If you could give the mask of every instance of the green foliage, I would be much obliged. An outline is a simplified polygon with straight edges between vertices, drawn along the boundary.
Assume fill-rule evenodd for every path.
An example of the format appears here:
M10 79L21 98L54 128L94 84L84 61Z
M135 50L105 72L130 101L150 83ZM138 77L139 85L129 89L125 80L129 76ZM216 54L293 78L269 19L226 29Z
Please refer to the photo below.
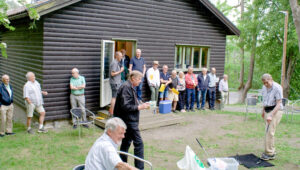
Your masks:
M274 80L279 83L281 79L281 71L283 47L284 25L284 15L278 11L289 11L288 33L287 50L287 68L289 60L294 67L292 74L290 84L290 93L289 98L294 99L300 97L300 88L299 84L300 80L300 57L295 26L293 22L292 13L289 5L289 1L283 0L266 1L264 0L255 0L253 1L247 1L245 5L244 20L242 21L238 20L237 26L241 31L241 36L244 40L245 50L245 71L244 82L247 81L248 76L251 43L252 41L251 35L254 31L258 34L256 54L256 58L252 88L258 89L262 87L260 78L263 73L268 73L272 74ZM225 72L229 75L231 80L229 85L233 88L237 88L239 84L238 81L239 80L240 64L239 59L240 51L238 47L242 45L238 41L238 37L229 37L227 41L226 53L227 57L225 68ZM255 15L257 15L258 20L255 20Z

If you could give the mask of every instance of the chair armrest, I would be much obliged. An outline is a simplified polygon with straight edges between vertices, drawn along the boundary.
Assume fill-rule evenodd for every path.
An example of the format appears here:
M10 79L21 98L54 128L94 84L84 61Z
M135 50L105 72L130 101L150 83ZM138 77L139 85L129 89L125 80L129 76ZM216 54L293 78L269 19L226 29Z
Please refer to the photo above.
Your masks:
M147 164L151 167L151 170L152 170L152 163L148 161L138 157L129 153L121 151L117 151L117 153L124 155L126 155L132 157L137 160L141 161Z

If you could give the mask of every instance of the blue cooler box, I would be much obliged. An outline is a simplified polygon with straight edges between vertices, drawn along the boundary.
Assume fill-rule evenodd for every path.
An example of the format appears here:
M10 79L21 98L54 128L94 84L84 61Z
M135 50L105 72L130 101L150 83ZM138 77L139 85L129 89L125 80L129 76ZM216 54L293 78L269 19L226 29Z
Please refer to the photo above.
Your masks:
M170 113L171 111L172 105L172 101L168 100L163 100L165 101L160 101L159 104L159 112L163 114Z

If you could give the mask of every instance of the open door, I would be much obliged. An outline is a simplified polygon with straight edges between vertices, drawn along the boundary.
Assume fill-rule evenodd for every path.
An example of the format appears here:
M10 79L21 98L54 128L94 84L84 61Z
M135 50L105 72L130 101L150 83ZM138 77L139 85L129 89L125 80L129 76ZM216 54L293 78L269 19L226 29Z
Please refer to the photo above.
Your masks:
M106 40L102 40L101 43L102 43L101 54L101 64L100 69L101 67L100 78L100 107L104 107L110 104L111 99L112 97L110 83L109 84L110 65L113 60L114 56L115 47L115 43L114 41Z

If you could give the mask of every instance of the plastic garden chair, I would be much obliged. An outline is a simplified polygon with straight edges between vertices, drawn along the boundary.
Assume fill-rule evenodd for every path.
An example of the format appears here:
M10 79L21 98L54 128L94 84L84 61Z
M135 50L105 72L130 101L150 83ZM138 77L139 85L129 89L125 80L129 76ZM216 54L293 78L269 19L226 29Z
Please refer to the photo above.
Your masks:
M286 118L288 122L288 115L289 109L288 111L289 107L289 100L287 98L283 98L282 100L283 110L284 114L286 114Z
M291 121L293 121L293 117L294 113L300 113L300 100L296 100L292 105L291 117Z
M84 170L85 168L85 164L81 164L76 166L72 169L75 170Z
M250 97L246 99L246 109L245 118L245 122L247 120L248 114L250 107L256 106L257 104L257 98L255 97ZM257 118L257 114L258 114L256 111L256 120Z
M95 121L94 123L95 118L96 118L94 113L87 109L85 109L87 116L87 120L85 121L82 120L82 112L81 108L74 108L70 110L72 117L74 117L76 120L76 125L79 126L79 137L81 137L81 126L84 125L91 125L91 124L95 125ZM89 114L92 115L93 119L89 121L88 120L88 116Z
M126 155L135 159L143 162L149 165L151 170L153 169L152 164L152 163L148 161L138 157L129 153L121 151L117 151L117 153L124 155Z

